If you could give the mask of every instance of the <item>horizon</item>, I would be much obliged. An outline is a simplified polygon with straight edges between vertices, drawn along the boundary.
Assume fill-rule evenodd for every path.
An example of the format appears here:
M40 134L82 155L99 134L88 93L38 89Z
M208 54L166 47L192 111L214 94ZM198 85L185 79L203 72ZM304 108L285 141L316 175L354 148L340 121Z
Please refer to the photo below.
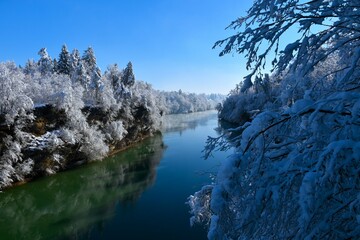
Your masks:
M74 2L64 2L38 0L21 3L9 2L0 2L0 9L7 9L0 16L0 26L3 31L4 38L0 49L0 61L12 61L23 67L28 59L38 60L37 52L44 46L52 58L58 58L62 45L66 44L70 52L75 48L82 54L87 47L92 46L96 56L98 65L103 73L109 65L117 63L122 69L129 61L133 62L136 79L151 84L156 90L175 91L180 89L185 92L200 93L214 93L227 94L240 82L247 73L244 62L240 56L234 55L219 57L220 48L212 49L215 42L233 33L224 30L231 21L244 14L250 3L244 3L234 0L223 2L215 0L208 1L178 0L169 1L159 0L150 2L139 1L90 1L81 0Z

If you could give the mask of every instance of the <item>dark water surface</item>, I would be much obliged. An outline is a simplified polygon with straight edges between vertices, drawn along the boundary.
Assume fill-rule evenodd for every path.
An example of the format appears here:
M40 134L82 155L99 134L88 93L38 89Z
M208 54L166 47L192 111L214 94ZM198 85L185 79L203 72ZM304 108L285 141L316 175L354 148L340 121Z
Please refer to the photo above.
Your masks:
M189 227L189 208L185 203L189 195L200 189L202 185L211 182L210 173L215 171L221 159L225 158L226 153L219 153L213 158L206 160L202 159L202 150L208 135L216 136L217 118L215 111L185 115L167 116L164 123L163 136L157 136L150 138L139 144L101 162L92 163L82 167L48 177L11 189L0 194L0 240L12 239L128 239L132 240L139 239L185 239L206 239L206 231L201 227Z

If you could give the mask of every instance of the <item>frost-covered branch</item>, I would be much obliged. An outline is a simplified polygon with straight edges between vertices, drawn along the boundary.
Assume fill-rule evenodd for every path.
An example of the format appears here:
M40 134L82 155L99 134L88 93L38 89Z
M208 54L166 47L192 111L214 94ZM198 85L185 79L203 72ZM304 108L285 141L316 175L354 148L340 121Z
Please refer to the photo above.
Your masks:
M246 78L246 82L251 77L259 73L265 67L266 59L272 50L275 56L272 62L273 70L279 71L283 71L288 68L293 70L300 69L312 69L321 61L323 61L335 51L340 51L349 47L353 44L359 45L359 24L360 12L357 1L344 0L338 1L303 1L297 0L281 1L277 0L271 1L257 0L250 9L246 17L240 18L232 22L228 27L239 31L238 33L215 43L214 47L224 46L219 56L235 51L240 54L245 54L247 59L246 68L251 69L251 73ZM287 31L298 31L299 39L287 45L282 49L279 48L279 42ZM246 83L243 91L247 90L252 85ZM310 71L303 71L307 74Z

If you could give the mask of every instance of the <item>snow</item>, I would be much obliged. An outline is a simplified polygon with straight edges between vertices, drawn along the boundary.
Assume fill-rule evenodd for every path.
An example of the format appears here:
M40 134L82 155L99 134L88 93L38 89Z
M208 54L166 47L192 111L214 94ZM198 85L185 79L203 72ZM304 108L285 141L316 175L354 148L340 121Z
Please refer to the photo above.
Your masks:
M61 132L60 130L56 130L51 132L47 132L41 136L27 135L27 142L25 146L23 147L33 150L38 150L51 149L56 148L62 145L64 145L64 143L59 137L61 136Z
M210 218L208 239L360 239L359 221L360 205L359 193L360 185L359 175L360 171L360 109L359 86L360 64L359 9L354 7L359 1L342 0L336 1L272 1L260 0L254 2L246 17L232 23L230 27L238 31L232 36L217 42L215 46L225 45L220 55L230 53L233 49L247 58L246 66L251 72L241 84L237 85L223 104L219 115L221 119L235 123L239 126L227 131L241 136L233 139L224 134L222 140L208 141L208 149L221 149L222 145L230 144L236 146L236 153L223 161L216 178L211 195ZM298 40L283 47L277 44L280 37L292 27L297 27L300 21ZM272 50L279 60L274 62L274 72L264 85L263 67ZM336 13L335 20L328 17ZM317 24L320 30L314 28Z

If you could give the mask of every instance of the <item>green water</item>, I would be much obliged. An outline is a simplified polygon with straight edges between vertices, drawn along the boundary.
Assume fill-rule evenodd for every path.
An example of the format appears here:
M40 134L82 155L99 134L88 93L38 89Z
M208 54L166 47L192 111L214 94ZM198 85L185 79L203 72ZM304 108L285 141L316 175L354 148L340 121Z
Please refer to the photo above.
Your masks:
M210 173L215 171L219 161L228 154L221 153L209 160L202 160L202 151L207 135L216 135L217 119L214 111L200 114L169 116L164 123L163 136L155 136L127 150L107 159L48 177L20 186L8 190L0 194L0 239L132 239L206 239L206 231L202 227L189 227L189 209L185 203L189 195L200 189L202 185L211 181Z

